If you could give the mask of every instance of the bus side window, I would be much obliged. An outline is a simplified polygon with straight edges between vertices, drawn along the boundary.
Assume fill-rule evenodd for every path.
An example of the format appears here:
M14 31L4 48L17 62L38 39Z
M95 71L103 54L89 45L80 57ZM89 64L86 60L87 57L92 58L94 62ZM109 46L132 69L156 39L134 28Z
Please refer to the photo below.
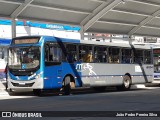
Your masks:
M95 53L94 51L94 62L98 62L105 63L107 62L107 48L103 46L96 46L94 49Z
M122 49L122 63L132 63L132 50L130 49Z
M53 62L61 62L62 58L61 52L62 53L60 48L57 46L56 47L52 47L51 51L49 52L52 52L51 56L51 60L53 60Z
M151 62L151 51L147 50L145 50L144 53L144 63L146 64L150 64Z
M72 44L67 44L66 47L67 54L66 58L69 63L72 63L77 61L78 60L77 53L77 46Z
M49 58L49 46L47 45L45 45L45 60L46 62L50 61Z
M58 64L60 64L62 60L62 51L60 47L55 43L55 44L48 45L47 43L45 46L45 64L48 66Z
M83 62L92 62L93 61L92 56L92 52L87 50L85 55L83 57Z
M120 49L118 48L109 48L109 63L119 63L120 59L119 61L120 55Z
M79 57L80 61L85 62L89 63L87 62L93 62L93 57L92 50L92 46L80 45L79 48Z
M143 63L143 50L135 50L134 53L134 63Z

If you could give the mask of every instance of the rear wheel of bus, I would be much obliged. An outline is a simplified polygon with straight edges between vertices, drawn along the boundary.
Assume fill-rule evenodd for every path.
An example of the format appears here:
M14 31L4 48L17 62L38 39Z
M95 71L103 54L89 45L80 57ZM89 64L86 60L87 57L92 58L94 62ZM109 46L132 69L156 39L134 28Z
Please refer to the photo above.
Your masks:
M129 75L125 75L123 78L123 82L121 86L117 86L117 90L122 90L126 91L130 89L131 85L131 79Z

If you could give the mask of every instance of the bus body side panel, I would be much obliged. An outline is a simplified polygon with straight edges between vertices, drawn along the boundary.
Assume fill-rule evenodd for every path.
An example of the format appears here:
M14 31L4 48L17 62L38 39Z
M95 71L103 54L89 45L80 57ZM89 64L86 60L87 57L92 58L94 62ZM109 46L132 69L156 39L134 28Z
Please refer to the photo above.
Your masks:
M83 86L87 86L87 85L92 87L93 86L107 86L118 85L122 84L122 80L123 80L121 76L121 65L115 64L99 63L83 63L82 76L82 78ZM115 66L116 68L117 69L118 67L118 70L115 71Z
M139 64L118 64L94 63L83 63L82 75L82 80L83 86L87 86L85 85L92 86L112 86L121 85L123 81L123 76L128 73L128 75L129 73L133 84L141 83L152 82L153 78L153 65L143 65L143 70Z
M56 65L52 66L45 66L44 71L44 81L43 86L44 84L43 88L45 89L60 88L62 86L61 81L62 83L61 78L61 73L62 69L61 65Z
M138 64L134 64L134 69L135 75L132 76L132 82L133 84L142 83L148 83L153 82L153 81L154 77L153 79L154 68L152 64L148 64L147 66L147 64L143 65ZM129 67L128 69L130 69Z
M63 61L60 65L48 66L44 68L44 89L51 89L60 88L62 87L62 83L66 75L72 75L75 79L75 83L76 87L81 86L81 79L80 81L81 76L80 71L79 73L76 69L76 62L75 64L71 64L64 62L63 64Z
M70 63L72 64L67 63L63 63L62 67L63 65L63 73L62 78L64 79L66 75L70 75L68 74L72 75L75 81L75 86L77 87L81 87L82 85L82 76L80 68L81 67L81 63L79 62L75 62L77 63Z

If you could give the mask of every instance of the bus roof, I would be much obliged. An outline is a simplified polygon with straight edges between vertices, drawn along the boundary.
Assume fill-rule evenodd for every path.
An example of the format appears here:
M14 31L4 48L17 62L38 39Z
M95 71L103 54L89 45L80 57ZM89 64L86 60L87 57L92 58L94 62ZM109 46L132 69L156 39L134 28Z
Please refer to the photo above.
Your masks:
M132 47L140 49L151 49L151 46L147 45L137 45L126 43L121 43L107 42L93 41L83 40L82 39L80 43L85 44L96 45L109 46L118 47L131 48Z
M79 43L91 45L96 45L109 46L120 47L131 48L131 46L135 48L144 49L151 49L151 46L143 44L144 45L140 45L132 44L132 45L128 43L129 44L125 43L121 43L107 42L94 41L90 40L83 40L77 39L63 38L51 36L23 36L21 37L15 37L18 39L26 38L31 37L29 38L34 37L39 37L41 38L40 41L43 40L47 41L45 42L50 41L62 42L73 43Z
M45 35L41 36L43 35L39 36L22 36L14 38L12 39L19 39L20 40L24 38L24 39L29 38L37 38L35 37L39 38L38 37L40 38L40 41L38 42L45 41L45 42L50 41L63 42L76 43L80 43L80 40L78 39L62 38L53 36L43 36Z

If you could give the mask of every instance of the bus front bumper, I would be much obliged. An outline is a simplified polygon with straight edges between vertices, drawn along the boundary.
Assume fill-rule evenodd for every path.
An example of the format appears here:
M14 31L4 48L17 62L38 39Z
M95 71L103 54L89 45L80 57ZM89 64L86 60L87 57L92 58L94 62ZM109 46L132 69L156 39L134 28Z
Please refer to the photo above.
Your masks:
M16 80L8 79L7 82L8 88L6 89L10 89L16 91L25 91L30 90L28 91L35 89L42 89L43 87L43 79L39 78L38 79L30 80L25 80L27 81L22 80L24 81Z

